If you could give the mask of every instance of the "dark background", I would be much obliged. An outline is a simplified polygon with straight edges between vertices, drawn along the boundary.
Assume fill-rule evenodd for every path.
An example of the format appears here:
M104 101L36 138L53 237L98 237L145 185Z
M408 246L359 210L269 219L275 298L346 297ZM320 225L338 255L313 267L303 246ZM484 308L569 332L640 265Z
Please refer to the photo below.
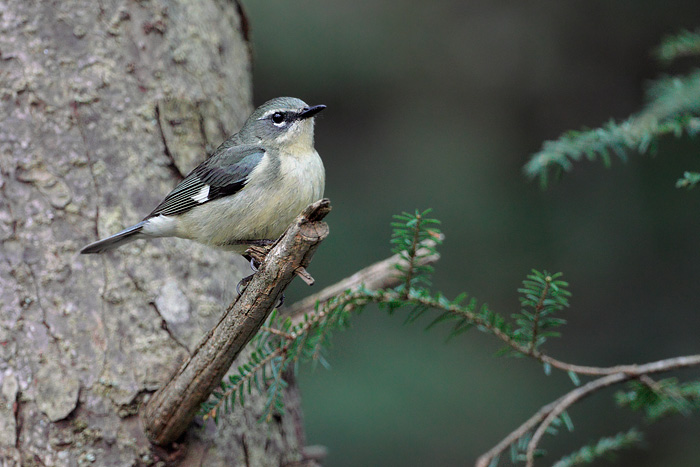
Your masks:
M692 61L665 68L649 53L664 36L700 25L698 1L499 1L368 1L250 0L243 2L251 24L256 105L274 96L289 95L329 107L317 120L316 142L327 169L327 196L332 200L331 235L317 253L311 268L318 290L388 255L391 214L431 207L447 235L433 283L450 297L464 290L506 316L518 311L517 287L532 267L564 272L573 293L563 339L551 340L545 347L552 356L573 363L603 366L621 363L640 363L698 351L700 285L700 191L680 191L673 186L684 170L699 170L698 141L665 139L656 157L631 155L627 164L615 159L611 170L598 163L583 162L545 192L522 175L522 166L543 143L567 130L599 126L612 118L620 120L641 109L648 80L690 68ZM499 342L474 330L445 344L445 328L423 332L421 324L403 325L403 316L389 317L371 307L355 319L351 330L336 335L329 356L332 370L304 368L300 377L309 443L328 446L327 466L469 465L543 405L572 388L567 376L557 372L547 378L536 362L493 357ZM641 416L615 407L610 389L582 402L570 411L576 431L545 438L548 464L589 441L637 426L647 433L647 448L621 454L616 465L655 466L700 466L700 418L674 417L648 427ZM297 283L288 294L288 304L312 291ZM698 377L698 370L678 373L682 379Z

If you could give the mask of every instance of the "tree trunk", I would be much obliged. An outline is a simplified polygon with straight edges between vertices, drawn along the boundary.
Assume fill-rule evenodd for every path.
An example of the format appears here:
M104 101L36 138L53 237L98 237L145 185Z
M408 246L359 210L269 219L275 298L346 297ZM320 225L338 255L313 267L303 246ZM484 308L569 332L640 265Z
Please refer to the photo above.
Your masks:
M166 450L148 444L138 418L139 404L165 382L203 335L215 324L232 296L246 262L183 240L139 241L105 255L78 256L79 247L139 221L174 187L175 183L243 122L251 110L250 57L242 12L236 2L219 0L55 1L2 0L0 7L0 436L1 465L150 465L162 460L169 465L278 465L300 461L303 442L298 397L293 387L287 394L287 412L270 425L258 423L264 396L247 397L247 407L223 419L216 431L213 426L191 427L180 441Z

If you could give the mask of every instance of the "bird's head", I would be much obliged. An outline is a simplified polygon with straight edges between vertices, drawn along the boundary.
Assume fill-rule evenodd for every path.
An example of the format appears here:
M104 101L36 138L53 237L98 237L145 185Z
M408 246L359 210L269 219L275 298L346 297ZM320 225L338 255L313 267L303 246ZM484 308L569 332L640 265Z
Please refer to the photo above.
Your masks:
M294 151L302 151L306 152L313 149L314 116L327 106L323 105L309 106L300 99L289 97L279 97L265 103L256 109L244 124L239 134L244 143L255 144L262 144Z

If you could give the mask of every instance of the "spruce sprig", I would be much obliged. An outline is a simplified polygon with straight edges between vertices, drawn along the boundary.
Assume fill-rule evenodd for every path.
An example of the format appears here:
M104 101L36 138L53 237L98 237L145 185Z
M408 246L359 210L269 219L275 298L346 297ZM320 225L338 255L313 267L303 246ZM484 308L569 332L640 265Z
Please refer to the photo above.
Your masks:
M564 319L552 316L558 312L569 306L568 299L572 294L567 290L568 283L559 279L563 273L550 274L546 271L542 272L533 269L523 282L523 287L517 290L521 295L520 300L522 307L521 311L513 316L519 327L512 333L515 340L527 346L530 352L534 352L545 342L548 337L560 337L559 332L553 330L567 323Z
M655 49L654 54L658 59L665 63L669 63L682 57L695 56L700 55L700 28L693 31L684 30L677 34L669 36L663 39L660 45Z
M649 378L628 383L626 391L618 391L615 396L618 405L628 407L634 411L643 410L649 421L654 421L672 414L681 414L687 416L694 411L700 410L700 381L693 381L680 384L676 378L670 378L654 381Z
M396 268L404 278L403 285L395 289L404 299L408 298L411 288L421 285L430 286L430 276L434 270L430 264L420 265L419 260L424 257L436 254L436 247L441 241L441 236L437 226L441 223L437 220L426 216L432 211L428 209L421 212L417 210L412 214L406 212L394 216L395 221L391 223L393 232L390 242L392 246L392 252L404 259L405 264L397 263ZM435 240L435 245L425 242L429 239Z
M613 437L606 437L602 438L595 443L584 446L573 453L562 458L552 465L554 467L570 467L592 463L604 457L610 459L621 450L640 446L643 441L643 434L634 427L626 432L619 433Z
M684 135L695 136L700 130L700 70L695 70L686 76L663 77L652 84L648 89L647 96L648 103L640 113L620 122L611 121L596 129L586 129L578 131L569 131L556 140L545 142L541 150L532 156L524 168L525 174L530 178L538 177L542 186L546 187L552 175L558 176L573 169L573 163L582 159L594 160L600 158L606 167L610 167L613 154L625 162L629 153L655 153L657 145L661 137L671 135L678 138Z
M700 181L700 172L693 172L687 171L683 173L683 177L679 179L676 183L676 188L682 188L691 189L695 187Z

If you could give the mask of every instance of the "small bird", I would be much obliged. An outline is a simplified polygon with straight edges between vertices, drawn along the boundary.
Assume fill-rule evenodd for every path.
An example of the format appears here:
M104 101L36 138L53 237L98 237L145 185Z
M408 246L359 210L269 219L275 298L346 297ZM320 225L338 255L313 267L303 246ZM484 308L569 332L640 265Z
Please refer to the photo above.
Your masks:
M325 171L322 161L314 147L314 116L324 109L324 105L309 106L300 99L289 97L280 97L268 101L254 111L238 132L222 143L210 157L189 173L153 211L140 222L113 235L85 246L79 253L86 254L103 253L138 239L157 237L176 237L189 239L211 246L243 254L248 246L268 243L278 238L307 205L323 197L325 182Z

